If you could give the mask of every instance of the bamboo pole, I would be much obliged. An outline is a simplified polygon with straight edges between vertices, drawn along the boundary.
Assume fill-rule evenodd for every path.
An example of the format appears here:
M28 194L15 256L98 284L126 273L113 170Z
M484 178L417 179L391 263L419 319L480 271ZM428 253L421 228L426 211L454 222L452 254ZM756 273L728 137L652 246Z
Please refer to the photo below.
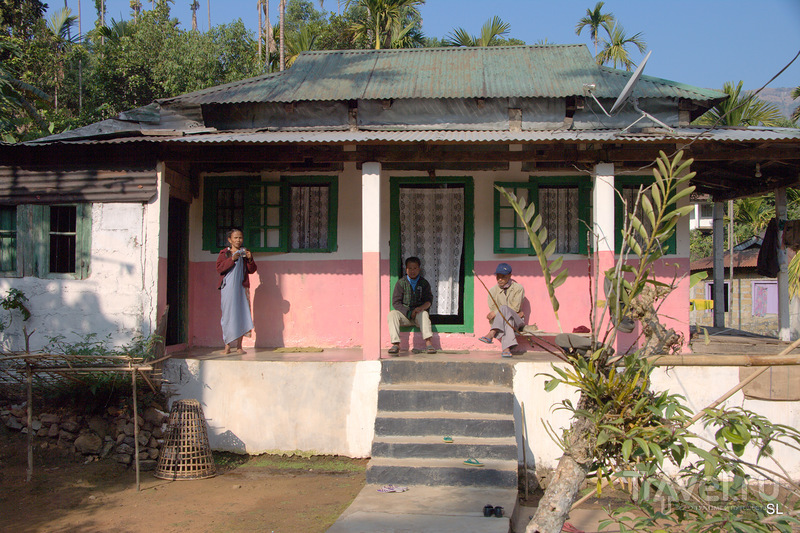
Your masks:
M140 491L140 474L139 451L139 443L138 439L139 433L137 403L136 371L135 369L131 374L132 378L132 387L133 409L134 431L135 468L136 476L136 487L137 491Z
M153 370L152 366L148 365L136 365L131 367L33 367L36 372L48 372L52 373L69 372L127 372L146 371Z
M693 355L658 355L649 357L656 366L673 366L677 367L704 366L712 367L727 366L753 367L790 366L800 364L800 354L768 355Z
M526 502L529 496L528 479L528 468L526 454L526 430L527 428L525 420L526 420L525 415L524 402L520 402L522 430L521 432L522 438L523 467L525 498Z
M28 465L26 481L30 482L32 478L33 468L33 450L32 421L33 417L32 372L31 365L26 363L27 369L27 440L27 455Z

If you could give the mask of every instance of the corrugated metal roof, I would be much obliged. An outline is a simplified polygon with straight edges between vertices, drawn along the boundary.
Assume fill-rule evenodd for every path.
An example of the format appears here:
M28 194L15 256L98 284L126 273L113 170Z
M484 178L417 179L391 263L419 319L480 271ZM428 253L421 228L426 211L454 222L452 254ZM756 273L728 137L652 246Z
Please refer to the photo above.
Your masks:
M598 66L585 45L544 45L540 46L423 48L419 49L317 51L301 53L291 68L286 71L219 86L160 101L165 105L178 102L185 104L229 104L249 102L282 102L371 99L438 98L505 98L509 97L552 98L581 95L585 84L595 84L593 92L597 98L616 98L631 76L629 72ZM644 75L633 93L640 98L685 98L702 101L722 99L727 95L720 92L686 85Z
M747 268L755 268L757 264L760 247L734 252L734 269ZM690 270L694 271L699 270L708 270L713 269L713 257L707 257L690 262ZM725 270L730 268L730 252L724 252L723 261Z
M659 129L641 133L621 133L617 130L545 131L334 131L295 131L210 133L190 135L163 136L138 136L99 140L93 139L67 141L70 144L111 144L135 142L221 144L251 143L256 144L285 143L353 144L364 143L408 143L431 142L462 143L513 143L562 141L583 142L688 142L700 140L722 142L783 141L800 141L800 129L755 127L745 128L720 128L712 130L696 127L676 128L672 134ZM65 141L55 140L50 142L30 142L36 145L58 144Z

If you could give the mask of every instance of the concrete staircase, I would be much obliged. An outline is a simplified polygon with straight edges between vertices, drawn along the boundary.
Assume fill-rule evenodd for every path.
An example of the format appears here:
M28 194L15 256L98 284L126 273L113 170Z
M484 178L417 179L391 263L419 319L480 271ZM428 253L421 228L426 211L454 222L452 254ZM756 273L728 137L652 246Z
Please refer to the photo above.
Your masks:
M367 483L377 484L517 488L518 457L514 424L513 365L502 362L450 362L403 359L383 360L372 454L366 473ZM483 463L483 467L464 465L463 460L473 458ZM451 436L454 442L450 444L443 442L443 436Z
M449 361L402 358L383 360L371 460L366 473L367 483L351 505L327 533L425 532L450 533L509 533L518 498L517 481L518 460L514 425L513 366L506 362ZM483 506L503 506L505 513L501 518L483 516ZM378 489L387 484L408 486L410 490L400 493L379 493ZM467 466L462 461L472 457L483 463L483 467ZM452 436L454 443L443 442L443 436Z

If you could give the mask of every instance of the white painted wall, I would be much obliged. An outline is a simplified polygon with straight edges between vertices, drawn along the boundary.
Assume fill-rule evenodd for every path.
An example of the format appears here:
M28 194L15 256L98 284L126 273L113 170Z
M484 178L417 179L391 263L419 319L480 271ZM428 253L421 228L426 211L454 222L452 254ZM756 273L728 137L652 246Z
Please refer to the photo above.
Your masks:
M380 370L380 361L340 362L277 362L194 360L174 360L167 361L164 372L172 400L194 398L200 401L208 422L210 443L213 449L246 453L281 452L300 451L368 458L374 433ZM546 424L559 435L570 423L570 412L557 408L565 398L577 403L577 390L562 385L548 393L543 389L548 374L552 374L551 364L543 362L520 362L515 364L514 382L516 431L521 464L523 441L529 467L551 469L557 465L562 452L544 429ZM738 384L738 367L679 367L668 370L657 369L652 377L655 390L670 390L687 398L687 405L697 412ZM748 400L739 392L726 402L728 406L740 406L766 416L774 423L800 428L800 402L775 402ZM791 450L776 448L776 456L791 477L800 480L800 456ZM523 405L525 413L524 421L520 413Z
M90 276L85 280L65 279L43 279L34 277L12 278L0 278L0 293L5 295L10 288L17 288L27 296L32 317L24 324L16 313L10 328L1 336L5 349L20 350L24 348L23 324L29 331L36 330L30 340L30 350L39 350L46 346L50 337L62 334L70 344L84 338L92 332L98 341L110 335L112 344L119 345L129 342L137 334L149 334L155 326L155 304L157 292L157 276L148 269L157 268L158 204L157 199L149 204L92 204L92 223Z
M200 402L208 424L209 441L212 449L249 454L297 450L322 454L370 457L377 406L377 393L381 366L379 361L341 362L281 362L185 360L168 360L164 370L164 377L169 383L170 402L191 398Z
M524 402L526 414L526 423L529 436L526 440L528 463L532 468L555 468L561 453L553 441L544 432L542 423L547 423L560 434L569 424L569 412L555 409L563 399L569 398L575 406L578 399L577 390L561 385L551 393L544 392L544 383L548 378L541 374L553 374L550 363L523 362L515 364L514 392L519 402ZM739 384L739 367L673 367L668 370L660 367L653 372L653 386L656 391L668 391L686 397L685 404L694 412L699 412ZM740 407L764 416L774 423L800 428L800 402L781 402L746 399L740 390L722 405L729 407ZM791 478L796 480L800 479L800 456L794 450L781 446L775 446L775 456ZM701 424L695 424L691 430L714 442L714 431L702 429ZM754 462L757 456L752 448L745 453L744 459ZM521 445L520 434L521 418L516 414L518 442ZM765 466L775 466L768 462L761 462ZM519 459L522 463L522 451L520 447ZM670 471L670 464L665 468Z

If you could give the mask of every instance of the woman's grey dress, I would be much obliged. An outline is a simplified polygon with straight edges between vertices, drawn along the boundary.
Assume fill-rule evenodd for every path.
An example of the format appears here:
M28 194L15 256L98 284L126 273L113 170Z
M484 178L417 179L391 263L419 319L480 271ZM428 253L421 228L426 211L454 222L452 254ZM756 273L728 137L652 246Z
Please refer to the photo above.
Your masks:
M245 273L245 259L241 258L235 262L234 267L225 274L221 289L221 325L225 344L229 344L253 329L253 324L251 316L249 303L246 294L247 288L242 286Z

